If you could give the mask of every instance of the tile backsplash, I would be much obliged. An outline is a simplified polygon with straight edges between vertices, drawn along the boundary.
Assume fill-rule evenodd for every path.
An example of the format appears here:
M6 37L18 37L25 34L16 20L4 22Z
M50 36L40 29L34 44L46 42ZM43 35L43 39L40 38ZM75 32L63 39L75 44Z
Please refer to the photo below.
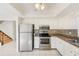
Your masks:
M76 29L52 29L53 32L56 33L66 34L67 35L78 36L78 30Z
M78 30L76 29L51 29L53 33L59 33L69 35L74 36L78 36ZM35 29L35 36L39 36L39 29Z

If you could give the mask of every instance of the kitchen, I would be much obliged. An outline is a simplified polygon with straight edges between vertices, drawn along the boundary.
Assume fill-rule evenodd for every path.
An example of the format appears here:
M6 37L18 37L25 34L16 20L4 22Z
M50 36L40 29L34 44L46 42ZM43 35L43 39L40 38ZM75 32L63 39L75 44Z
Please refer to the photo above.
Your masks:
M52 3L50 4L48 3L44 5L46 6L44 10L41 10L35 9L34 5L35 5L34 3L30 4L32 3L26 4L28 3L19 3L21 4L13 3L15 4L10 4L9 3L10 7L14 8L24 16L22 16L16 17L16 44L16 49L15 47L17 53L14 55L26 55L24 56L31 55L35 55L39 56L40 54L40 56L44 55L49 56L79 56L79 29L79 4L67 3L63 3L57 4L59 3Z
M72 43L76 43L74 41L76 41L76 39L79 39L79 37L78 37L78 29L73 29L73 28L64 28L62 29L62 28L59 28L57 27L57 29L52 28L52 26L50 24L47 24L46 23L44 24L44 23L41 23L41 20L39 20L40 22L39 23L41 23L42 25L38 24L38 25L34 24L35 25L34 28L35 28L35 31L34 32L35 32L35 34L34 35L35 35L35 38L34 38L34 49L38 49L38 50L46 50L46 48L44 49L44 47L46 47L46 45L45 46L42 45L43 46L42 49L41 49L41 47L40 47L40 40L41 38L40 38L40 33L41 35L46 36L47 35L48 37L50 37L50 46L51 46L51 48L49 47L50 49L48 49L48 46L47 46L47 50L51 50L52 49L53 50L53 49L57 49L57 51L59 52L60 55L64 55L65 56L65 55L68 55L69 56L70 55L70 56L72 55L73 56L74 55L75 56L79 55L78 51L79 51L79 49L78 49L78 45ZM29 18L27 18L21 22L24 22L24 24L30 23L30 24L33 24L36 21L37 22L38 20L36 20L37 18L35 18L33 19L33 17L31 18L30 19ZM45 19L45 22L48 22L49 21L49 22L53 22L48 20L50 20L44 17L40 18L44 20ZM48 29L48 34L46 34L47 32L46 29ZM31 21L30 20L33 20L34 22L31 23ZM42 31L43 31L44 33L42 34ZM29 21L27 20L26 19L29 19ZM44 29L45 28L45 30ZM50 34L48 35L48 34ZM51 35L49 36L49 35ZM46 42L48 42L46 41ZM70 48L70 50L69 49ZM56 20L55 20L56 21ZM30 22L29 22L30 21ZM26 22L26 23L25 22ZM22 24L22 23L21 23ZM54 26L53 26L54 27ZM40 28L41 28L41 29ZM43 28L43 29L42 28ZM42 30L42 31L41 30ZM43 31L44 30L44 31ZM36 35L35 34L36 34ZM68 49L67 48L68 48ZM69 51L68 51L69 50Z

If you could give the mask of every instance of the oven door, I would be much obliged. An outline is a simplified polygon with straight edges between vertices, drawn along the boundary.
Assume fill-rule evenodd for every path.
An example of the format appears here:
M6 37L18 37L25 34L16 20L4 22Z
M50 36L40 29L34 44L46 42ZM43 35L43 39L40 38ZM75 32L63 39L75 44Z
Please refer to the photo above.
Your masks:
M41 39L43 38L40 39L40 44L50 44L50 40L47 38L43 39L45 38Z
M40 33L39 36L42 37L50 37L48 33Z

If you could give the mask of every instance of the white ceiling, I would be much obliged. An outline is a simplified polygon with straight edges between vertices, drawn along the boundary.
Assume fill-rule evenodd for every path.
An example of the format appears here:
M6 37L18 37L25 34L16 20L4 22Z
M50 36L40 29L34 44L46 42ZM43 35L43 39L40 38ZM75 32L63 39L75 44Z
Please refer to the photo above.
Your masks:
M11 6L9 4L5 3L0 3L0 18L8 18L18 16L20 16L20 13Z
M75 3L71 4L67 7L59 14L55 17L61 17L59 18L64 17L74 17L72 18L79 16L79 3Z
M20 4L14 3L16 4L9 4L18 10L19 12L25 16L30 16L28 15L33 16L49 16L53 17L60 13L60 12L70 4L67 3L63 4L62 2L62 4L52 3L47 3L46 5L46 9L42 11L39 11L35 9L35 3L18 3Z
M3 4L0 3L0 17L3 16L8 16L6 17L15 16L20 16L29 17L27 16L31 17L29 16L34 17L32 16L39 17L45 17L43 16L48 17L61 18L65 17L68 18L72 17L73 18L78 16L79 14L79 4L75 3L76 4L72 3L46 3L46 9L42 11L40 11L36 10L34 5L36 4L34 3L15 3L5 4L1 3Z

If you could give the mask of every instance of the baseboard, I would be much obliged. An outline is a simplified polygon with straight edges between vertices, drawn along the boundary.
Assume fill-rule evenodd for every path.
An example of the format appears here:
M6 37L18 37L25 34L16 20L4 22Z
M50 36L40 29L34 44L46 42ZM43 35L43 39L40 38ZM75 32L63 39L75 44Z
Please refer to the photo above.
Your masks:
M43 49L35 48L32 50L41 50ZM55 48L50 48L52 49L47 49L50 50L58 50Z

